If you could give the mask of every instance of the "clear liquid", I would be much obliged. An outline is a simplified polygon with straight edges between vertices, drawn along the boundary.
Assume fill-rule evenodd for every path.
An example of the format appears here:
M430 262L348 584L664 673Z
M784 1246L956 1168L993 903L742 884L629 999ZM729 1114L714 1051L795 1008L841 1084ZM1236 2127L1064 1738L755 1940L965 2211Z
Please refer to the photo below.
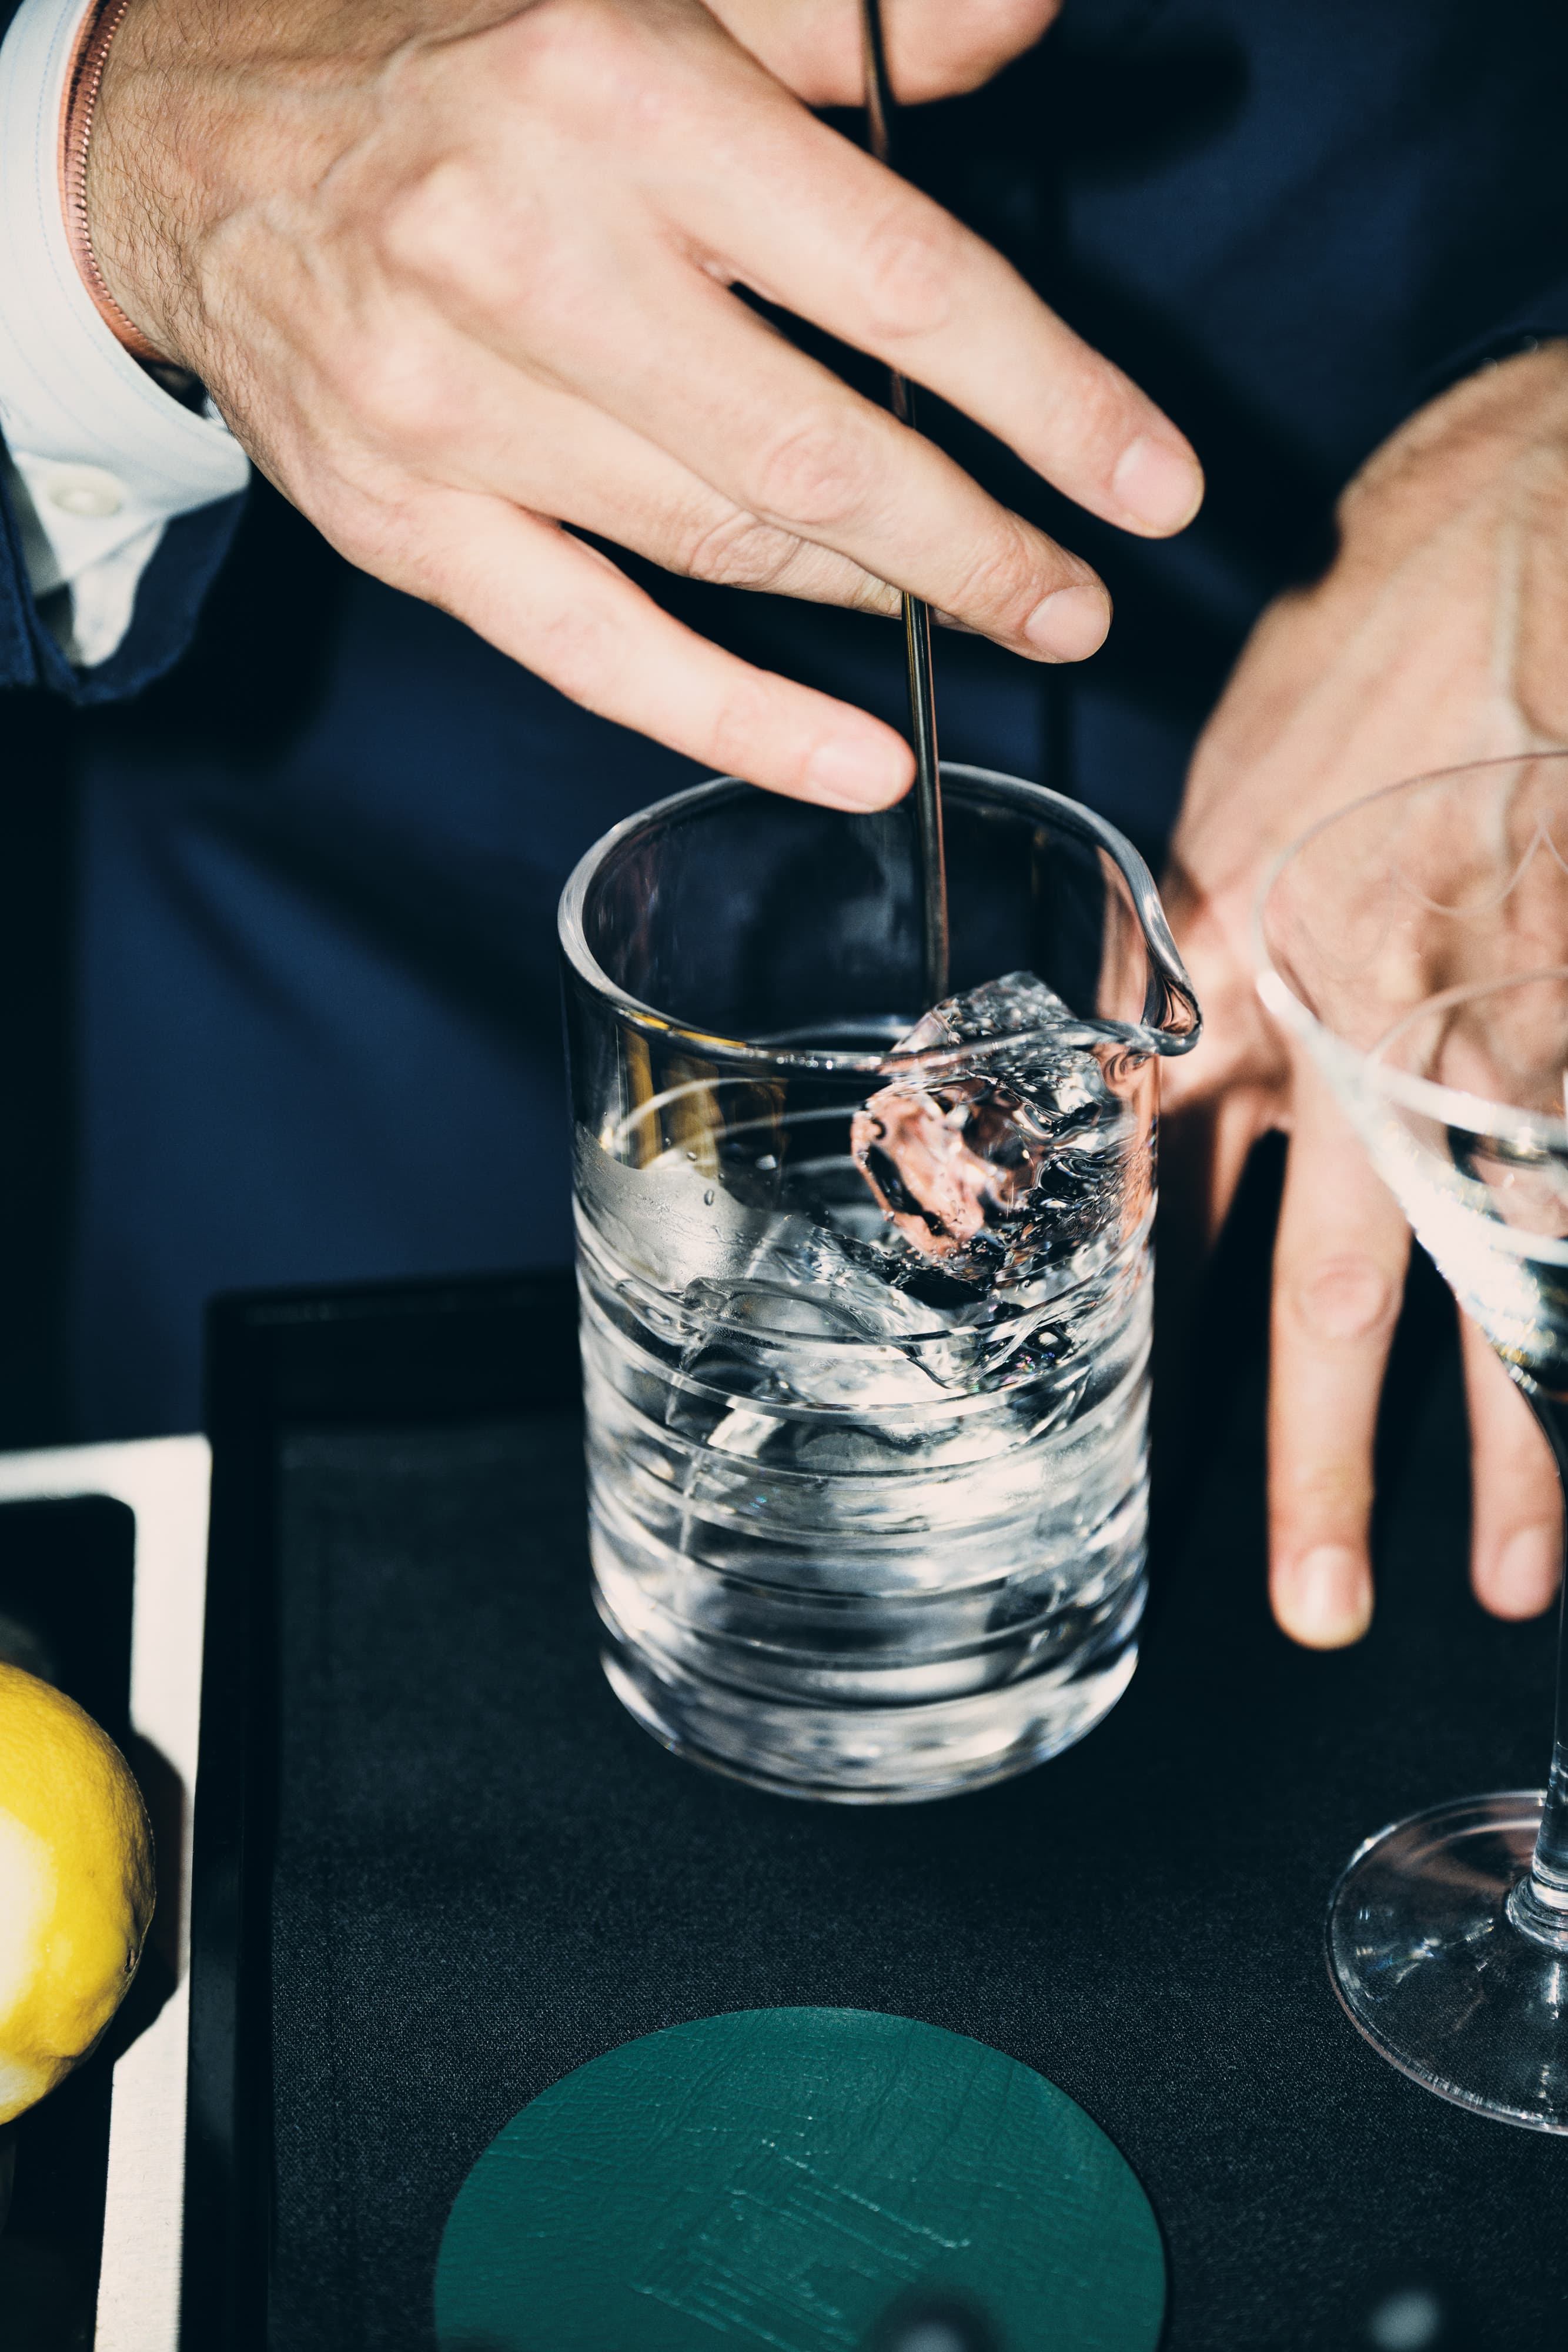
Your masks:
M1547 1160L1524 1168L1492 1160L1469 1137L1432 1135L1430 1143L1418 1139L1395 1110L1369 1087L1357 1084L1352 1097L1356 1118L1377 1168L1465 1311L1469 1314L1507 1364L1549 1395L1568 1396L1568 1170Z
M1520 1379L1556 1398L1568 1394L1568 1166L1554 1147L1515 1139L1475 1127L1446 1127L1437 1114L1393 1102L1375 1077L1379 1063L1433 1082L1459 1082L1483 1097L1518 1084L1528 1098L1540 1098L1540 1086L1520 1045L1536 1045L1527 1023L1538 976L1527 976L1515 990L1493 983L1473 992L1482 1014L1477 1052L1467 1068L1448 1071L1438 1057L1453 1034L1453 997L1444 995L1405 1014L1366 1058L1330 1033L1317 1032L1313 1050L1386 1185L1462 1307Z
M881 1093L851 1121L843 1108L718 1126L698 1152L674 1146L635 1171L580 1143L579 1226L595 1594L610 1639L606 1668L627 1706L665 1742L766 1786L862 1802L922 1797L1004 1776L1077 1738L1111 1706L1133 1673L1145 1572L1152 1083L1145 1068L1116 1088L1091 1053L1033 1044L1030 1055L978 1063L933 1097ZM951 1223L920 1202L885 1154L876 1180L865 1156L890 1138L907 1174L946 1205ZM943 1152L946 1192L925 1165Z

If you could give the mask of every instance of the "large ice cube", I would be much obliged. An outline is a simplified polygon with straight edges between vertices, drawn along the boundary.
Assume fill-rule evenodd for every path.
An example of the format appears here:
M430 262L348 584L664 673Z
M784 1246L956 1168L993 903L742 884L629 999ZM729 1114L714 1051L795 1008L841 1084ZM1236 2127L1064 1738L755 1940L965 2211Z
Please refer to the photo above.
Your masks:
M852 1150L883 1213L910 1245L958 1280L988 1288L1017 1286L1094 1236L1115 1211L1118 1171L1113 1150L1120 1108L1071 1012L1054 991L1028 972L1016 972L938 1004L902 1040L897 1051L919 1053L1029 1034L1026 1042L998 1046L930 1080L898 1079L872 1097L852 1121Z
M822 1283L810 1290L756 1276L737 1283L702 1282L690 1286L683 1304L701 1332L683 1356L681 1370L708 1385L817 1405L858 1408L930 1402L940 1391L932 1375L895 1342L898 1311L908 1317L909 1304L883 1284L859 1278L846 1260L840 1289Z
M959 1056L939 1077L901 1079L877 1092L852 1118L852 1152L870 1190L858 1214L850 1201L753 1211L680 1167L614 1172L645 1218L656 1192L664 1269L685 1274L673 1322L684 1339L669 1411L670 1425L726 1454L757 1455L791 1435L786 1416L801 1406L861 1416L941 1403L945 1396L1036 1381L1075 1353L1073 1329L1054 1303L1063 1288L1080 1288L1099 1257L1082 1246L1120 1231L1122 1108L1067 1006L1044 983L1020 972L938 1005L903 1040L903 1051L957 1048ZM966 1063L960 1049L994 1039L1008 1040Z
M664 1292L678 1292L693 1280L741 1273L758 1262L785 1222L774 1212L741 1202L708 1171L681 1155L668 1151L648 1166L618 1161L580 1127L575 1143L577 1191L587 1218L622 1265Z

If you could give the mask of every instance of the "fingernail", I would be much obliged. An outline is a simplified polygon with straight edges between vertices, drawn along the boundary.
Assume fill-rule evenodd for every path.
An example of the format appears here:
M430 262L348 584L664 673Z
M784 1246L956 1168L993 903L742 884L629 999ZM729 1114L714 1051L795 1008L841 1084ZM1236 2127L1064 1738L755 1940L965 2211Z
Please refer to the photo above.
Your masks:
M1112 491L1126 515L1135 522L1154 530L1173 531L1186 524L1197 511L1203 494L1202 476L1192 456L1163 440L1144 435L1134 441L1124 451L1113 472Z
M1561 1539L1556 1528L1539 1525L1518 1530L1499 1551L1485 1596L1486 1603L1495 1613L1521 1619L1538 1615L1549 1606L1557 1591L1562 1558Z
M1371 1587L1364 1562L1357 1553L1346 1546L1326 1545L1314 1548L1284 1571L1281 1580L1279 1614L1287 1633L1306 1646L1326 1649L1347 1645L1362 1638L1373 1615Z
M1024 625L1024 635L1038 651L1057 661L1078 661L1095 652L1103 642L1110 625L1111 607L1107 593L1099 585L1084 583L1060 590L1047 596L1032 612Z
M804 774L809 796L825 805L858 812L886 806L901 795L910 782L909 754L895 743L858 734L826 740L811 753Z

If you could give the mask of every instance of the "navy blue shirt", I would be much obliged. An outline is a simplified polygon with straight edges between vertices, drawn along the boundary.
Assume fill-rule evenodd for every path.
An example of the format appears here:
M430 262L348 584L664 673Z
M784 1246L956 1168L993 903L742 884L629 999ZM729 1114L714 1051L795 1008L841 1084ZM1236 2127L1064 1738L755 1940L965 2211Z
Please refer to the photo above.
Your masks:
M76 1434L126 1433L195 1423L202 1301L217 1287L550 1262L568 1255L565 1120L555 996L553 903L570 864L606 824L695 772L672 754L582 713L445 617L351 572L271 491L257 488L221 570L235 513L215 508L174 526L141 586L131 637L105 670L73 678L32 611L9 526L0 553L0 682L95 702L69 729L78 807L73 994L76 1166L68 1308ZM1541 0L1072 0L1043 45L986 90L910 119L904 168L1009 254L1070 320L1133 373L1191 436L1209 477L1205 513L1176 542L1130 541L1068 508L971 427L929 403L921 421L1004 496L1092 558L1112 586L1117 615L1107 648L1077 672L1043 671L967 637L937 640L943 751L1075 791L1155 849L1172 820L1192 741L1262 605L1330 551L1333 499L1367 453L1443 383L1527 334L1568 331L1568 232L1559 160L1568 15ZM888 625L644 576L670 604L740 650L898 718L903 669Z

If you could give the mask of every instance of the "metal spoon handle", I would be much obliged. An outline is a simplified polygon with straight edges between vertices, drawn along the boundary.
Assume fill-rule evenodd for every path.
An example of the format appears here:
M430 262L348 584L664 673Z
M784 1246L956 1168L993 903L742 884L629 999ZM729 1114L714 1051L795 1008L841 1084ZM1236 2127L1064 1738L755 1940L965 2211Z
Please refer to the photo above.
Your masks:
M921 900L924 971L927 1007L943 999L949 990L949 945L940 778L935 716L929 606L906 592L901 598L905 641L911 739L916 762L915 811ZM865 99L871 152L878 162L889 163L894 105L888 72L880 0L862 0L865 66ZM914 388L897 370L889 370L891 407L901 424L915 425Z

